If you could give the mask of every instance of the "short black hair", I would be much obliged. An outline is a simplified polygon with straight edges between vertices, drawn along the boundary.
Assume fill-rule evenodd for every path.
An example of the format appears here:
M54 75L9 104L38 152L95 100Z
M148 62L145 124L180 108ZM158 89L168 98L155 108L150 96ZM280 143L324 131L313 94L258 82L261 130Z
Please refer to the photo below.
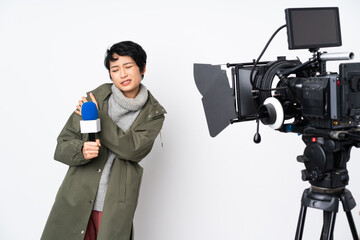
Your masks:
M146 53L140 45L134 42L130 41L122 41L111 46L107 51L105 57L104 64L106 68L110 71L110 62L116 61L117 59L113 57L115 53L120 56L130 56L135 62L139 68L141 73L145 70L146 61L147 57Z

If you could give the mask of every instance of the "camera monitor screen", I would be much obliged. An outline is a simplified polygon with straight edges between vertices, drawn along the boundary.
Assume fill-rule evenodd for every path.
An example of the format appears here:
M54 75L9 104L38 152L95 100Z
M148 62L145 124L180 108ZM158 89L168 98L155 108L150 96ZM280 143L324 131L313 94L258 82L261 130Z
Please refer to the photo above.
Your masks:
M286 16L287 29L289 49L317 49L323 47L333 47L342 45L340 28L339 11L337 7L331 7L329 8L294 8L285 10Z

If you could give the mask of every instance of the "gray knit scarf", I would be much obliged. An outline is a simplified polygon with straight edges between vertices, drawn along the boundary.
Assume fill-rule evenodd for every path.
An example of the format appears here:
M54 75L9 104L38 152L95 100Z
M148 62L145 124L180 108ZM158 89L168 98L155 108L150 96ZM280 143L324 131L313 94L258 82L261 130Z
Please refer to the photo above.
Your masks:
M148 92L146 87L142 84L140 84L140 89L138 95L133 99L125 97L121 90L119 90L114 84L111 86L112 94L109 99L108 106L109 106L108 110L108 114L117 125L125 132L132 124L138 115L140 111L146 102L148 98Z
M147 89L144 85L140 84L140 90L137 96L133 99L125 97L123 93L113 84L111 87L112 93L109 99L108 104L108 114L117 125L125 132L129 129L145 104L148 98L148 93ZM93 209L98 211L102 211L104 203L111 171L112 166L115 158L115 154L109 150L108 153L108 158L101 175L99 186L95 200L94 204Z

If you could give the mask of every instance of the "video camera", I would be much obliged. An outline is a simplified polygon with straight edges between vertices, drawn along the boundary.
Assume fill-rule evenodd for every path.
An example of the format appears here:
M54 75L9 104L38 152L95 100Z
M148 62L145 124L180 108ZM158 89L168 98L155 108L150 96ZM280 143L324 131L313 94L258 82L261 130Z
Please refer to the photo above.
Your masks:
M304 190L301 201L301 207L295 239L302 239L307 207L322 209L324 216L320 239L332 239L340 199L346 214L353 238L357 240L358 236L351 212L356 204L351 192L344 186L348 185L349 177L346 165L350 158L351 147L360 147L360 132L359 128L360 118L360 63L343 63L339 65L339 73L326 71L326 61L353 60L354 53L330 53L318 51L322 47L334 47L342 45L340 29L339 12L338 8L294 8L285 10L286 24L277 29L268 42L256 61L242 63L226 64L227 69L231 69L231 88L226 72L221 65L201 64L194 64L194 77L198 89L203 96L202 100L210 134L213 138L231 123L257 120L257 131L254 137L254 142L258 144L261 140L259 132L259 121L278 131L300 133L306 146L303 154L297 157L298 162L304 163L306 169L302 170L302 181L309 181L311 187ZM284 57L279 57L274 61L262 62L260 60L274 36L287 26L288 43L289 49L309 49L313 56L307 61L303 63L298 59L288 60Z
M290 132L303 133L308 130L332 134L337 138L344 138L349 136L348 132L343 132L339 130L356 129L360 122L360 63L342 63L339 67L339 73L326 72L326 61L348 60L353 59L354 53L330 53L318 51L322 47L334 47L342 45L340 28L339 11L335 6L326 8L293 8L285 10L286 24L280 27L273 35L256 61L243 63L227 64L227 67L231 69L232 81L231 89L225 70L222 70L221 65L199 64L194 64L194 76L196 84L203 97L203 103L210 134L213 138L231 123L253 120L261 121L262 123L282 132ZM276 61L261 62L260 59L274 36L284 27L287 27L288 43L289 49L309 49L313 56L303 64L299 59L288 60L284 57L278 57ZM258 131L254 138L254 142L260 142L260 136Z

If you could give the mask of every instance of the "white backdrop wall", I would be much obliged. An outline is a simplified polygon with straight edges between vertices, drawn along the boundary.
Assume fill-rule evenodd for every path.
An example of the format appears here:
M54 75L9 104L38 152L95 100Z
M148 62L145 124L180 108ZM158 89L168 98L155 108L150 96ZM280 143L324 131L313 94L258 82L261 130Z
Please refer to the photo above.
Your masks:
M39 239L58 189L67 170L66 166L53 160L56 138L81 96L104 82L110 82L103 61L105 50L114 43L125 40L132 40L142 45L148 54L148 64L144 83L168 111L162 133L164 146L157 140L150 155L141 163L145 170L139 203L135 218L136 240L245 239L293 239L297 222L302 191L310 185L300 179L300 171L305 167L296 161L296 156L302 154L304 147L300 137L295 134L282 134L261 125L262 143L258 145L253 144L252 139L256 127L254 122L231 125L215 138L209 138L200 96L193 79L193 62L220 63L250 61L258 56L270 36L277 28L285 23L284 9L291 7L338 6L340 10L343 47L324 49L330 52L352 51L357 54L354 61L359 61L360 47L360 35L358 29L360 4L358 0L335 1L331 0L305 1L301 0L251 1L228 0L180 1L81 1L1 0L0 5L0 100L2 108L1 121L2 136L0 140L2 170L0 176L0 239ZM282 30L273 41L264 56L263 60L274 60L277 56L298 57L304 61L311 55L305 50L288 51L286 31ZM356 199L360 199L360 149L354 149L348 167L350 174L349 188ZM320 210L309 209L303 239L315 239L319 237L322 221L322 214ZM341 207L336 222L335 239L351 239L350 233L344 212ZM355 222L360 227L359 204L353 211ZM338 63L330 63L329 70L336 71Z

